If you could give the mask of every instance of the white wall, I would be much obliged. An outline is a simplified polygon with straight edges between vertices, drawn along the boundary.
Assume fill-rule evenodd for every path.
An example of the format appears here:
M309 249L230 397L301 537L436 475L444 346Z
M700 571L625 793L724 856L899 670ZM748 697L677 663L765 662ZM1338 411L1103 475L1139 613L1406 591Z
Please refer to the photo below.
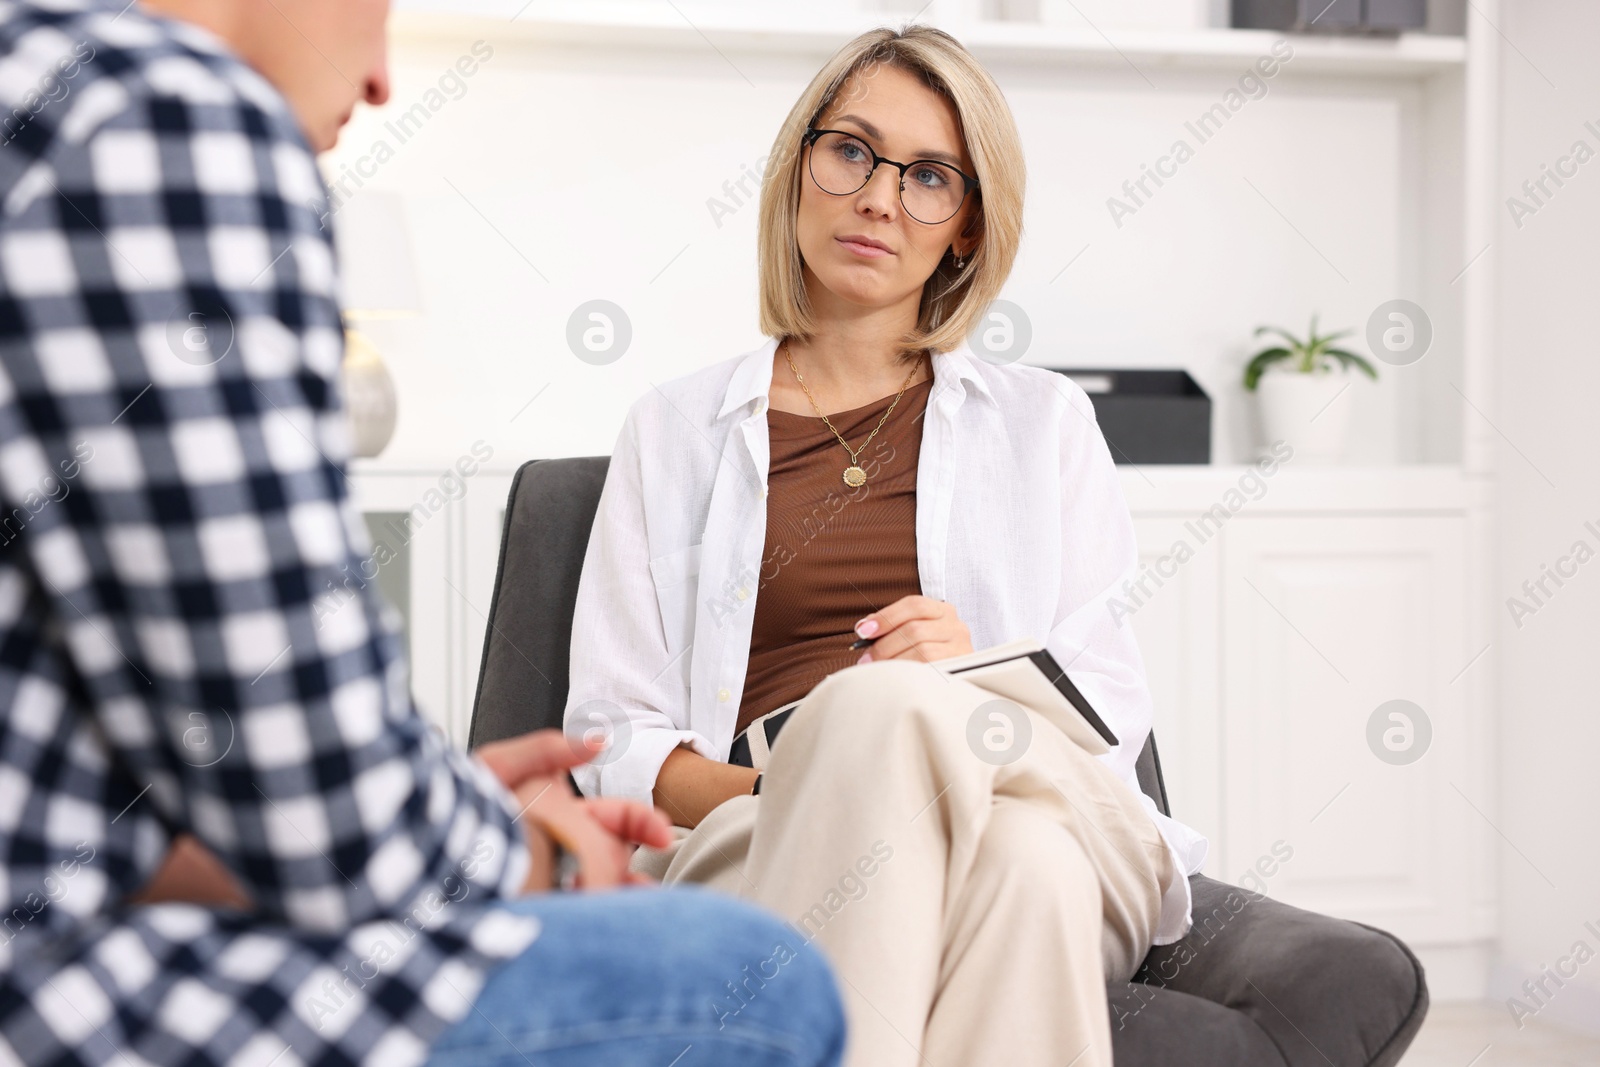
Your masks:
M1583 524L1600 525L1600 421L1600 363L1594 356L1592 310L1600 279L1595 240L1600 231L1600 158L1588 163L1518 229L1505 211L1493 253L1498 257L1499 387L1493 419L1504 437L1499 476L1499 597L1508 599L1581 540L1600 552L1600 535ZM1595 834L1600 801L1600 668L1600 562L1590 561L1553 596L1518 628L1502 606L1494 640L1499 659L1501 888L1504 959L1494 993L1511 996L1524 978L1568 954L1578 940L1600 953L1600 853ZM1519 194L1520 186L1583 140L1600 153L1600 132L1584 129L1586 120L1600 125L1600 73L1592 53L1600 34L1600 6L1569 0L1507 0L1503 6L1501 199ZM1547 1002L1546 1017L1600 1031L1600 958L1593 959Z
M424 319L369 330L389 354L402 390L400 429L385 458L434 461L482 435L506 458L609 452L626 406L652 385L756 346L753 205L717 222L707 204L767 153L779 122L825 55L541 46L523 34L478 26L456 41L403 35L395 41L395 101L381 113L362 113L329 163L334 179L385 139L397 153L367 181L406 194L428 307ZM1457 459L1451 367L1458 365L1447 278L1464 261L1448 234L1458 217L1449 192L1430 199L1427 189L1454 182L1455 139L1427 122L1455 74L1430 91L1420 80L1355 80L1296 72L1291 59L1263 99L1251 100L1203 145L1184 127L1232 86L1240 71L1102 67L1088 71L1015 63L995 68L1023 130L1030 174L1025 243L1006 294L1033 319L1029 363L1186 366L1217 400L1214 457L1223 463L1248 456L1257 430L1237 376L1264 321L1302 330L1314 310L1326 325L1362 327L1374 306L1399 295L1438 303L1439 336L1426 368L1411 376L1389 367L1377 387L1360 382L1344 400L1357 407L1352 460L1379 463ZM623 360L604 368L585 365L566 349L564 325L577 304L599 296L619 303L631 318L635 340ZM480 35L495 53L405 145L383 126L415 103ZM1197 152L1146 204L1117 227L1106 203L1183 137Z

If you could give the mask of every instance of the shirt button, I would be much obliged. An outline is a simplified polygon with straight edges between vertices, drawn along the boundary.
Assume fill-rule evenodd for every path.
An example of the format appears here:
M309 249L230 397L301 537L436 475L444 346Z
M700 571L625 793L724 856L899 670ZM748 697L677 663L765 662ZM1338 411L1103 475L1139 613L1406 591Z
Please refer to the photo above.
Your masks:
M761 498L765 499L768 495L768 487L764 485L763 486L760 493Z
M747 587L741 587L737 592L738 599L747 599L749 595L749 591Z
M731 696L730 691L726 688L722 688L718 690L717 697L720 702L728 702Z

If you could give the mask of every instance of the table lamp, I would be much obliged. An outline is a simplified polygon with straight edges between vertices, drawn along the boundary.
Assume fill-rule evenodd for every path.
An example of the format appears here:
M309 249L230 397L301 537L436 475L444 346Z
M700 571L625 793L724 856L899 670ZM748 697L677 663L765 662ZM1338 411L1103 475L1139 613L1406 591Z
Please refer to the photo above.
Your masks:
M367 188L343 203L332 218L341 274L341 295L346 333L346 348L340 372L356 457L378 456L393 437L397 415L397 398L394 383L377 346L358 327L362 322L420 316L421 304L402 196L394 192Z

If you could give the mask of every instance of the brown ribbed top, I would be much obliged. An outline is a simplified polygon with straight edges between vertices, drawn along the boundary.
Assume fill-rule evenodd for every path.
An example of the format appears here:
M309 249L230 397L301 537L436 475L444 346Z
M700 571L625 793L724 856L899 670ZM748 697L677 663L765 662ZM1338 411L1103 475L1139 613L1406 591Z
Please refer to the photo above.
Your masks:
M856 663L862 652L850 650L856 620L905 596L921 593L915 530L915 492L924 413L933 382L932 378L907 388L894 412L859 458L868 482L853 490L841 480L850 456L820 418L767 409L770 447L766 539L758 588L748 666L736 731L766 712L803 696L825 676ZM853 449L860 447L894 399L892 394L858 408L828 416Z

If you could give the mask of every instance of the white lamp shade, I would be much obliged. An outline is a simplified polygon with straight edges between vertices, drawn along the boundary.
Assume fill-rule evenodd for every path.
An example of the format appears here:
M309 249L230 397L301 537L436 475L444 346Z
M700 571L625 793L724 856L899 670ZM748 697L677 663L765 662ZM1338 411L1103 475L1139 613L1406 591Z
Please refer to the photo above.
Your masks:
M341 300L347 315L355 319L421 313L422 307L402 195L386 190L366 189L343 202L332 218L341 271Z

